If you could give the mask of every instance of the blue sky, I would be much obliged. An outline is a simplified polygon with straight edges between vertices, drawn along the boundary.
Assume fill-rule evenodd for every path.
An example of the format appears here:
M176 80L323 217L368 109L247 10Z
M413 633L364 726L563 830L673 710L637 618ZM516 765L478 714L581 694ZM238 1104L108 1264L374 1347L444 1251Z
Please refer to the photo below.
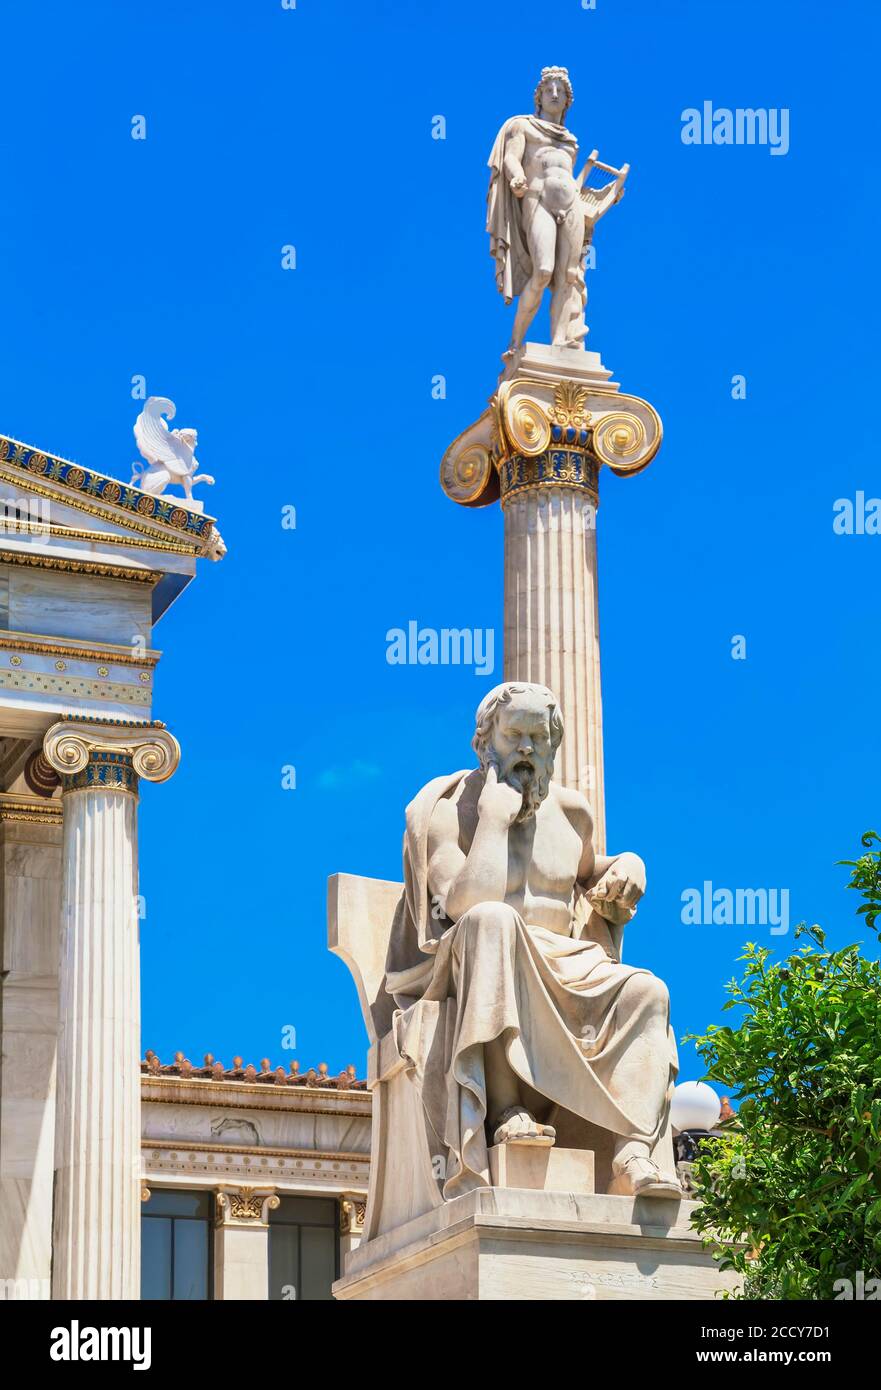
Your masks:
M384 634L399 625L495 628L501 648L502 528L498 507L469 512L446 500L436 480L443 448L484 408L512 322L496 291L483 223L487 153L504 118L528 109L541 65L568 64L576 92L568 120L584 151L633 168L626 197L599 228L588 310L590 341L625 389L654 403L667 431L659 458L637 479L602 478L599 526L607 803L610 849L634 848L648 862L649 892L629 933L626 954L670 983L678 1036L716 1020L743 940L792 944L759 928L682 925L681 892L694 886L789 888L792 920L819 920L839 943L857 934L840 860L878 820L878 537L832 533L835 499L881 495L877 426L877 5L616 0L482 5L279 1L0 5L5 94L0 125L1 223L0 430L127 480L133 454L131 377L178 402L178 423L199 428L199 462L218 482L203 492L230 549L222 565L207 566L154 633L161 650L155 711L182 740L183 764L171 783L142 790L143 1042L160 1053L330 1065L364 1067L365 1038L349 973L325 949L325 882L336 869L397 879L404 804L429 777L467 764L474 708L490 683L463 667L390 667ZM681 113L703 104L789 110L790 149L683 145ZM731 660L733 635L746 636L747 660ZM684 1079L700 1074L692 1052L682 1048ZM296 270L281 269L282 246L296 246ZM131 139L133 116L146 117L147 139ZM430 138L434 115L446 117L446 140ZM446 376L446 399L431 398L433 375ZM734 375L746 376L746 400L730 395ZM286 765L296 766L296 791L281 787ZM298 527L282 529L282 508L293 505ZM546 309L530 336L547 334ZM293 1024L297 1050L281 1047Z

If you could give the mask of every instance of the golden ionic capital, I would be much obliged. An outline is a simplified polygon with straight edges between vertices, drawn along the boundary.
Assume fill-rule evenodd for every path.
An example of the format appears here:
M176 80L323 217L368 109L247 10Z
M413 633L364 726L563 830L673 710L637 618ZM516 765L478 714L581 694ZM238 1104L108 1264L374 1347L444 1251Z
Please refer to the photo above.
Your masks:
M161 723L136 721L72 718L61 720L50 727L44 739L43 750L47 761L62 777L62 792L87 789L136 793L139 776L155 782L165 781L175 772L180 759L180 745Z

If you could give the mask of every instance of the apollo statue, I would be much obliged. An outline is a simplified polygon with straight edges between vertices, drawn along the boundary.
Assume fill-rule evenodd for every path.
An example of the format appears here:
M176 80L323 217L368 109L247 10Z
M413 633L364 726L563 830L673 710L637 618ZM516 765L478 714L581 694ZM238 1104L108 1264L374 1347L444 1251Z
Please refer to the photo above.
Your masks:
M582 349L588 329L585 323L586 287L583 261L597 222L623 195L629 164L618 169L600 162L594 149L577 178L574 173L578 143L564 123L574 95L566 67L544 67L534 96L535 114L515 116L506 121L497 137L488 162L491 172L487 203L487 223L498 288L507 303L519 297L511 343L504 356L508 360L522 344L548 285L551 289L551 344ZM599 189L588 188L586 181L593 167L614 174L615 178Z

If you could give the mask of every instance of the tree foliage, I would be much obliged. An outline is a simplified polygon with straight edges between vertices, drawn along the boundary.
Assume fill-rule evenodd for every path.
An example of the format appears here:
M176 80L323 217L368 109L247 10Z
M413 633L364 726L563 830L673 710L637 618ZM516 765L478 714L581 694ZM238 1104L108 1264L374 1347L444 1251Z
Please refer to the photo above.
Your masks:
M770 950L748 942L743 952L743 980L730 982L725 1010L738 1010L737 1027L710 1026L704 1035L691 1036L706 1065L706 1080L718 1082L740 1101L737 1123L717 1141L704 1144L695 1165L699 1209L695 1219L721 1266L742 1273L744 1298L830 1299L842 1296L842 1279L855 1284L860 1270L865 1282L881 1277L881 964L864 956L857 944L829 952L821 927L800 925L795 936L807 939L789 958L775 964ZM881 838L873 830L862 836L863 856L843 863L852 870L848 887L863 898L856 912L876 934L881 930Z

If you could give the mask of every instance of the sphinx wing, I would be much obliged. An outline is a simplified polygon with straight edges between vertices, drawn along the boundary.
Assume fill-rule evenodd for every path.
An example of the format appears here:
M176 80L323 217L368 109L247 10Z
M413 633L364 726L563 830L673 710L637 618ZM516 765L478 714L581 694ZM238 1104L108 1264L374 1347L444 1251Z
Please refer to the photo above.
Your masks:
M163 416L173 419L176 412L175 404L169 399L160 397L150 397L136 421L133 430L139 452L150 465L163 465L173 474L180 476L188 474L192 466L192 452L176 433L169 431Z

